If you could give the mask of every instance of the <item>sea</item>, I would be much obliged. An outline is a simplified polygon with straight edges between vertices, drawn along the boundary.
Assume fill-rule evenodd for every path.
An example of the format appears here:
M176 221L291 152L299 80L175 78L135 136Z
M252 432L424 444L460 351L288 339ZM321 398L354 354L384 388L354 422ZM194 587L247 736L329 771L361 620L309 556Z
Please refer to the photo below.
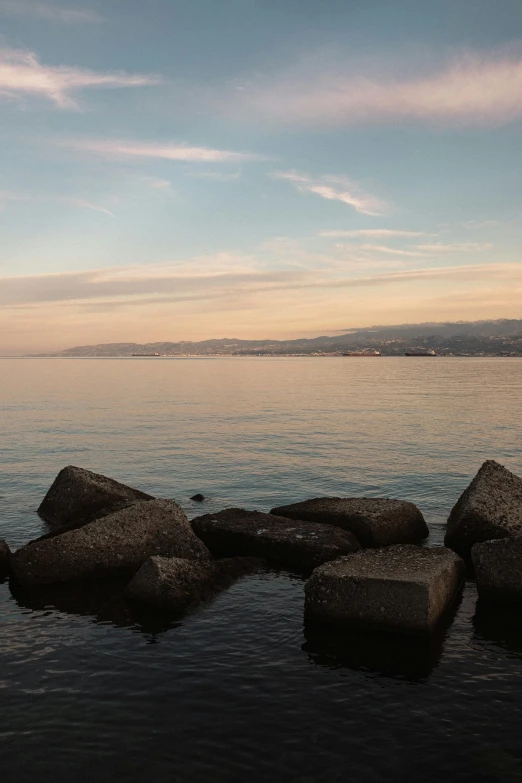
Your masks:
M0 585L0 783L122 782L187 783L413 783L522 781L522 609L483 607L471 580L432 640L348 632L341 635L311 632L303 624L304 581L302 574L278 570L246 577L184 618L154 618L127 603L118 584L24 590L6 581ZM232 506L267 511L274 506L320 496L395 497L419 505L431 530L426 546L442 545L447 514L485 459L494 459L522 476L522 360L507 358L400 357L148 358L112 359L0 359L0 535L13 549L47 531L35 510L61 467L71 464L93 469L159 497L176 499L190 517ZM208 498L199 504L189 499L197 492Z

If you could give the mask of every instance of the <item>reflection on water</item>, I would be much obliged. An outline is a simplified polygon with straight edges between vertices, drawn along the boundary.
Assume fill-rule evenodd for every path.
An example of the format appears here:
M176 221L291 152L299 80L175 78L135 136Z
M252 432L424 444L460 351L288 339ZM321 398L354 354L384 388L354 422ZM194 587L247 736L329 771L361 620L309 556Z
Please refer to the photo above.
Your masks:
M483 599L478 599L476 607L476 612L473 618L473 624L476 640L491 643L496 647L500 647L508 653L518 657L522 657L522 605L518 604L506 605L488 602Z
M154 778L155 783L298 783L374 783L378 781L484 783L521 779L522 687L520 616L516 609L490 611L478 600L474 583L467 583L461 602L432 643L347 633L344 637L303 628L303 578L282 571L249 576L183 619L153 618L123 597L121 584L50 587L26 590L0 583L0 691L6 708L0 711L0 758L2 783L65 783L71 780L125 782ZM318 495L353 494L402 497L418 504L430 524L430 544L441 544L447 513L484 458L495 458L515 472L522 473L522 361L440 359L427 361L383 358L377 361L296 359L67 361L2 361L2 448L0 452L0 534L13 548L46 531L34 510L59 469L69 463L83 465L159 496L178 498L192 517L204 510L189 498L199 491L207 497L204 512L233 505L264 509Z

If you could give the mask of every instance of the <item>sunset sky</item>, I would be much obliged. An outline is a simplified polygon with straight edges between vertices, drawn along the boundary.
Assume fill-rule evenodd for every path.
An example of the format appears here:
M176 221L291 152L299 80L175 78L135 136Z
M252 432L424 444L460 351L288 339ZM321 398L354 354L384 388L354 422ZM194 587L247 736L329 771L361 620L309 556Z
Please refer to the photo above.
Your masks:
M35 0L0 0L0 225L0 353L57 349L100 342L316 336L363 325L522 316L522 0L88 0L64 3Z

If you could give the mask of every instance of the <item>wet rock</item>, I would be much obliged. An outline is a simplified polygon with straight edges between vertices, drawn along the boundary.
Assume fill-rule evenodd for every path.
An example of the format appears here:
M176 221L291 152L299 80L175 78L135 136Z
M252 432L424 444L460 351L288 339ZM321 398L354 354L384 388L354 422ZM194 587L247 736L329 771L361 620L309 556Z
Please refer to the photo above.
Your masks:
M508 603L517 602L522 602L522 538L503 538L475 544L471 550L471 556L475 572L477 588L480 598Z
M501 538L514 537L522 535L522 479L494 461L489 460L484 463L471 483L461 496L449 515L444 544L465 557L469 556L471 548L475 543Z
M10 569L10 563L11 553L8 545L4 540L0 540L0 579L4 579L9 575Z
M53 530L81 525L139 500L152 500L152 496L104 476L76 466L67 466L60 471L38 509L40 515Z
M201 538L213 554L218 557L249 556L260 557L279 562L287 566L308 569L358 549L359 545L354 536L350 533L331 526L293 520L255 511L248 511L238 508L229 508L214 514L208 514L193 519L191 524L197 536Z
M465 577L465 564L454 552L445 548L424 548L412 545L398 545L380 549L370 549L340 558L315 569L305 587L305 610L307 621L317 621L336 626L357 626L379 630L421 633L432 630L450 605Z
M226 588L241 576L259 569L264 561L252 558L233 558L220 561L194 561L178 558L158 557L149 558L141 567L127 587L126 594L135 599L175 613L180 613L196 606L216 593Z
M203 543L195 536L183 511L175 502L167 500L153 500L139 502L78 528L54 535L45 536L22 547L11 558L12 573L21 584L38 584L87 579L113 577L120 573L133 574L150 556L159 555L192 559L208 559L210 555Z
M428 528L421 512L413 503L401 500L382 498L352 498L322 497L272 509L271 514L318 523L334 525L352 533L363 547L379 547L402 543L418 543L428 535Z
M203 494L199 493L198 493L190 497L190 499L193 501L198 502L202 502L206 500L205 496Z

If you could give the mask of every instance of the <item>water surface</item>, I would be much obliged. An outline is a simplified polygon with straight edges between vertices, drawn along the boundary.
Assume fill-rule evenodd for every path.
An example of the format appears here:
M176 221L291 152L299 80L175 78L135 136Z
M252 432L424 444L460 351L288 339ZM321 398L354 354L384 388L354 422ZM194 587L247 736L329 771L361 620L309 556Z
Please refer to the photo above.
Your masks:
M4 704L0 714L0 758L3 781L142 781L145 777L182 783L259 781L325 783L333 781L522 781L522 619L517 609L493 613L478 603L472 582L431 645L348 634L343 638L316 635L303 628L303 580L284 571L248 577L182 621L160 621L133 611L116 585L79 591L72 587L25 592L0 584L0 686ZM262 509L318 495L395 496L418 503L430 524L430 544L441 543L448 511L484 459L493 458L522 475L522 361L514 359L384 358L251 359L1 360L0 535L14 548L45 530L34 510L59 469L70 463L110 475L158 496L177 498L190 516L231 505ZM201 506L188 499L197 491L210 498Z

